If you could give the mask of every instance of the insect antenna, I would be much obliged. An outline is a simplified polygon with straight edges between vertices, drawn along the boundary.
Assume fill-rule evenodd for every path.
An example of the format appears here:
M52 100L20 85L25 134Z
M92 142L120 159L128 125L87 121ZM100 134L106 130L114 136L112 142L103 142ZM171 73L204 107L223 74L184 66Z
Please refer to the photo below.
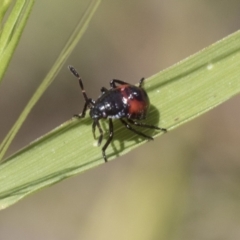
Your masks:
M84 98L86 102L89 102L89 98L88 98L84 88L82 80L75 68L73 66L69 65L68 67L72 74L77 78L78 78L79 84Z

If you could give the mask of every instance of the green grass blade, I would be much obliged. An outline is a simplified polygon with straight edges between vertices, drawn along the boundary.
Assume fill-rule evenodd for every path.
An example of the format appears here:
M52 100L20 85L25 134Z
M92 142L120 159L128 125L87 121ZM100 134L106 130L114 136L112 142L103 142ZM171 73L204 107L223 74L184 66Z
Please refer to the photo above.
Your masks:
M0 23L1 25L6 12L8 9L12 1L10 0L2 0L0 3Z
M224 39L179 63L149 78L144 84L153 105L147 122L157 124L170 130L198 116L232 97L240 92L240 70L239 66L240 58L240 32L237 32L232 35ZM104 163L101 154L100 148L93 146L93 141L91 129L91 119L89 117L79 120L70 120L9 158L6 162L0 165L0 207L4 208L16 202L27 195L41 188L52 184L72 175L76 174L100 164ZM116 121L114 122L115 132L115 136L113 144L107 150L107 155L110 160L126 153L144 143L145 141L135 136ZM108 127L104 124L104 130ZM157 136L161 134L155 132ZM154 134L146 130L150 134Z
M51 69L28 103L21 114L16 122L3 141L0 146L0 160L2 159L9 146L25 120L33 107L37 102L48 87L51 84L68 57L72 52L83 35L92 17L101 1L98 0L91 3L72 34L69 39L59 56Z
M20 39L22 33L27 21L34 3L34 1L32 0L19 0L15 3L14 7L5 23L1 32L0 39L0 84L1 82L4 74L10 61L14 51ZM6 1L6 4L2 10L2 16L4 15L6 10L10 3Z

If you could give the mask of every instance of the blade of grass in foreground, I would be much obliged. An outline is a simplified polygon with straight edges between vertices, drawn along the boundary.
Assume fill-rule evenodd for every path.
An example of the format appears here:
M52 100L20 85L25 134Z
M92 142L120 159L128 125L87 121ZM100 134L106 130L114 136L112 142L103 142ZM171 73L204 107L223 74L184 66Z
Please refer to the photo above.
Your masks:
M153 105L148 119L150 123L158 124L171 130L184 123L198 116L225 101L240 92L240 70L239 66L240 58L240 32L237 32L232 35L207 48L170 68L151 77L145 82L145 87ZM102 158L100 148L93 146L93 139L90 125L92 120L88 117L81 120L70 120L14 155L8 159L6 163L0 165L0 207L4 208L16 202L27 195L41 188L52 184L65 178L91 168L104 162ZM107 150L107 155L109 160L124 154L144 143L144 141L137 138L115 120L115 139L113 143ZM161 113L161 120L159 124L159 113ZM162 134L157 132L156 136Z
M36 91L24 109L19 117L16 122L0 145L0 162L15 136L25 120L33 107L37 102L48 87L53 81L59 71L62 67L68 57L72 52L75 47L83 35L93 15L101 1L102 0L96 0L91 3L85 13L81 20L78 24L59 56L53 66Z
M9 8L10 4L11 4L12 0L2 0L0 3L0 24L1 28L2 26L3 19L6 13Z
M15 49L20 39L22 33L26 24L28 18L31 12L34 2L34 0L17 0L8 18L3 26L0 37L0 83L2 82L3 76L10 61L13 55ZM10 5L11 1L8 1L4 0L0 5L1 5L0 16L0 20L2 21L7 9Z

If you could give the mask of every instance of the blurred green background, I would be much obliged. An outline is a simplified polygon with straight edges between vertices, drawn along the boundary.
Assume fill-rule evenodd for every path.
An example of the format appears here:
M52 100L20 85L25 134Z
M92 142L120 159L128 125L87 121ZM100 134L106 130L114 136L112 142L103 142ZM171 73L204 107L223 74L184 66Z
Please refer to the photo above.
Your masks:
M239 147L240 97L239 95L206 114L116 160L42 190L28 197L0 213L0 239L50 239L82 239L87 240L98 239L126 239L151 240L160 239L203 240L240 239L240 152ZM68 64L74 65L81 74L89 96L95 98L99 95L101 86L107 87L111 79L117 78L136 84L141 77L148 77L164 69L232 33L240 28L240 1L235 0L169 1L150 0L116 1L105 0L99 7L84 36L65 66L31 113L8 152L10 154L69 119L82 109L83 101L79 87L67 69ZM32 94L48 71L89 4L89 1L40 0L36 3L18 47L0 88L0 140L6 135Z

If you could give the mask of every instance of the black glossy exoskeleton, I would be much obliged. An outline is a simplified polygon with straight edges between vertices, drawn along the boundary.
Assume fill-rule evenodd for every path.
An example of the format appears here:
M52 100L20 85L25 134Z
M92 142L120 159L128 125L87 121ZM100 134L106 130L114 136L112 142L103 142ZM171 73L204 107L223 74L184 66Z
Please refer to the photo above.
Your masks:
M90 110L90 116L93 120L92 129L94 137L95 139L95 132L96 126L99 130L100 134L98 141L98 146L101 144L103 136L103 131L99 122L100 119L105 118L109 118L109 137L102 149L102 154L106 163L107 161L105 151L112 140L114 132L112 119L119 119L125 127L137 134L150 140L153 140L153 138L131 127L131 125L142 127L155 129L160 130L166 132L166 129L136 121L136 120L140 120L145 119L147 114L150 103L148 96L142 86L144 78L141 79L138 87L125 82L120 80L114 79L110 82L110 89L103 88L102 86L101 91L102 95L95 101L87 96L81 79L75 68L69 65L69 70L78 78L80 87L84 98L85 102L82 113L74 116L81 118L85 117L86 111L88 107Z

